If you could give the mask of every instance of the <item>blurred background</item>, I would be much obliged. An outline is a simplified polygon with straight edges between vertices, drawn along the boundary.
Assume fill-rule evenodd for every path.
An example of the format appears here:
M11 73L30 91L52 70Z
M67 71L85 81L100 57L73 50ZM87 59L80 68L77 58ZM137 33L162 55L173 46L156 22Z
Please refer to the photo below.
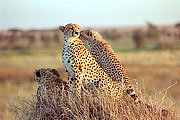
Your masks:
M143 84L147 94L157 93L157 95L168 88L167 98L169 102L178 106L180 105L180 1L178 0L125 0L72 0L45 0L41 1L33 0L0 0L0 120L10 120L14 119L11 115L12 111L11 106L20 97L27 99L33 98L32 97L35 92L36 85L33 81L33 73L36 69L43 68L53 68L58 69L62 78L66 80L67 78L61 62L61 54L63 46L63 34L58 30L58 26L70 23L76 23L83 29L93 29L102 34L102 35L112 47L114 49L117 56L123 65L134 86L137 86L136 81L140 84ZM174 87L168 87L176 82L178 83Z

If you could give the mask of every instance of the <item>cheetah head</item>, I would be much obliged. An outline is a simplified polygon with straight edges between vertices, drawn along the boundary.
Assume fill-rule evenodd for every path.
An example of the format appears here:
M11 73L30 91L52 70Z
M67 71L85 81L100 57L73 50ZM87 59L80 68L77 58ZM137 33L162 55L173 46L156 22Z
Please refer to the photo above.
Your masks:
M102 38L100 34L97 32L93 30L82 30L80 33L80 38L83 42L87 42L92 40L99 39L100 40Z
M77 37L78 38L80 34L80 29L78 25L76 24L68 23L70 24L68 24L65 26L59 26L59 29L63 32L65 36L70 37Z
M54 80L55 82L56 78L59 78L60 76L58 72L54 69L46 68L48 69L40 69L35 71L34 74L34 81L38 83L39 85L43 85L44 84L48 81L53 81Z
M80 33L80 39L82 40L86 40L84 41L88 40L92 40L90 39L93 38L94 31L92 30L82 30Z

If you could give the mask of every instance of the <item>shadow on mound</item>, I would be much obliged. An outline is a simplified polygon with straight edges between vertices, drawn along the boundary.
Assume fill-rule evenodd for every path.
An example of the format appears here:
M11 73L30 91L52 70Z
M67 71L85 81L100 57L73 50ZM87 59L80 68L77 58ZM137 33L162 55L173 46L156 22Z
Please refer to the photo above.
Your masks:
M39 77L45 73L40 73L38 70L34 73L36 81L38 76L39 87L35 96L33 100L25 101L21 101L24 106L18 107L16 105L16 118L20 120L84 120L95 119L99 120L103 119L112 120L118 120L151 119L160 119L164 120L169 119L177 119L177 116L175 112L156 107L151 104L144 104L143 102L135 103L131 98L127 96L123 96L122 99L116 100L110 96L100 91L98 92L96 97L92 97L91 93L87 94L83 93L81 98L77 97L74 92L69 90L68 82L63 81L60 77L59 73L54 69L42 69L48 73L48 80L51 80L51 82L44 83L40 82L41 80L46 81L43 77Z

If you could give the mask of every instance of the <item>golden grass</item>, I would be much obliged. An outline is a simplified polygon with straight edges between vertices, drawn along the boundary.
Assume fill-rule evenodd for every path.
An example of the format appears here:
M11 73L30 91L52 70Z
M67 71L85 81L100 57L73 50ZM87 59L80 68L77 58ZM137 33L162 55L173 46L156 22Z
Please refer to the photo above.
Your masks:
M50 67L54 67L56 68L61 66L61 59L60 55L52 56L40 55L42 56L34 56L28 55L20 56L22 55L18 55L14 56L2 57L0 61L0 68L3 69L34 69L48 66Z
M179 66L180 64L180 51L178 50L160 50L158 51L148 51L130 52L120 52L116 53L117 56L122 63L122 64L127 65L127 64L136 65L143 65L152 66L156 65L175 66ZM61 53L59 52L54 51L51 56L51 53L47 54L40 54L36 53L29 55L21 55L17 54L8 56L0 56L1 57L0 62L0 68L2 69L6 69L10 68L11 70L12 68L19 69L24 69L28 68L29 69L31 68L35 69L41 67L48 67L57 68L62 67L61 61Z
M158 94L162 91L166 89L170 85L177 81L176 85L168 90L166 100L162 106L168 109L172 107L171 105L169 106L168 104L172 104L174 106L180 106L180 79L179 75L180 71L180 51L161 50L157 51L152 51L120 52L116 53L119 59L122 63L129 76L134 84L133 78L139 83L143 83L147 93L143 93L149 97L143 99L147 100L151 100L146 102L152 104L159 106L160 102L155 101L161 101L163 94ZM61 53L56 51L50 53L40 54L39 55L36 50L36 54L24 55L17 54L7 55L0 55L0 120L12 120L14 119L9 117L12 113L10 107L10 103L14 102L19 104L16 98L20 92L22 97L23 95L28 102L32 96L32 91L34 94L35 85L32 81L33 78L32 73L35 69L51 67L52 68L56 68L60 71L62 79L68 79L63 69L61 62Z
M176 109L173 104L168 101L166 101L166 97L167 89L162 95L156 96L157 95L145 96L147 95L140 92L142 92L142 89L140 85L138 93L141 93L139 96L142 102L138 103L134 103L134 101L129 97L125 95L125 96L118 100L115 100L111 97L107 95L100 92L97 93L97 97L93 97L90 95L86 96L84 95L82 99L76 96L72 96L70 95L75 94L68 90L68 94L64 92L61 92L63 96L55 95L54 96L55 101L49 102L43 102L40 104L42 108L38 109L37 110L36 105L37 101L35 96L32 100L26 100L20 99L19 104L14 106L14 112L17 120L30 120L35 119L44 120L61 119L65 120L69 119L82 120L94 119L92 120L100 119L117 120L129 120L160 119L169 119L174 120L178 119L178 114ZM65 100L65 102L63 98L67 98ZM168 104L164 104L167 102ZM164 106L165 105L165 109Z
M12 117L12 111L11 107L12 108L11 104L18 103L19 100L18 97L22 98L26 98L26 100L29 100L32 96L32 92L33 94L36 87L37 86L33 83L28 81L22 81L20 82L14 81L10 79L11 80L7 80L2 83L0 83L0 120L13 120L15 119L13 115Z
M134 65L139 65L156 66L179 66L180 64L180 51L174 50L175 51L167 50L161 50L157 51L146 51L132 52L128 52L118 53L117 56L121 62L125 65L129 64Z

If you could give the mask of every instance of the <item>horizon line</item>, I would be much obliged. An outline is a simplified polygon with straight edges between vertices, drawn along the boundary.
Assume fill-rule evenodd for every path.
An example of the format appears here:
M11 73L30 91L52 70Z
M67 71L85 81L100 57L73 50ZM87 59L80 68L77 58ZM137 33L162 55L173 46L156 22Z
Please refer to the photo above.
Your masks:
M139 25L135 24L137 25L93 25L95 26L89 25L83 25L79 28L113 28L128 27L145 27L148 25L144 24ZM16 27L10 27L6 29L0 29L0 31L5 31L13 29L24 30L45 30L58 29L59 26L55 27L51 26L53 27L40 27L36 28L34 27L30 28ZM159 26L173 26L178 23L180 22L177 22L173 24L172 23L168 24L154 24L152 25Z

